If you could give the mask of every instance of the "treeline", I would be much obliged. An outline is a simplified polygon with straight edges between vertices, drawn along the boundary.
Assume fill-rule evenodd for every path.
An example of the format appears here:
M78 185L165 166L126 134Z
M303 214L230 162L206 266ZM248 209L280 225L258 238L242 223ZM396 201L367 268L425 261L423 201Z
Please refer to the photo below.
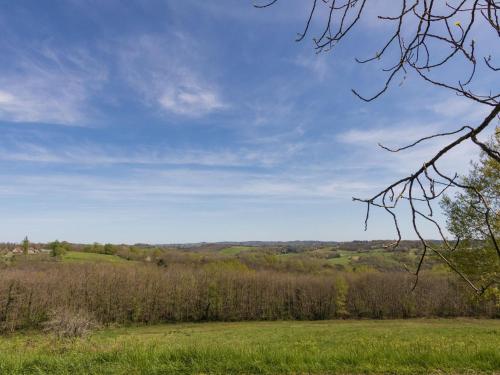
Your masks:
M265 320L314 320L344 318L363 318L390 319L394 318L471 316L480 317L500 317L499 302L490 297L477 297L451 275L423 274L417 288L412 293L410 289L413 279L406 273L339 273L335 275L308 275L265 271L237 270L186 267L164 268L143 265L131 266L47 263L25 263L22 267L3 269L0 275L0 327L3 332L11 332L19 329L40 327L56 312L84 312L101 324L116 324L176 322Z
M161 244L157 245L147 244L103 244L99 243L85 244L71 243L64 241L59 241L73 251L81 251L97 253L112 254L120 251L163 250L168 250L177 249L185 251L198 252L216 252L228 247L235 246L243 246L252 247L256 250L270 250L277 253L300 253L317 249L329 248L347 251L369 251L375 249L385 248L388 243L393 243L393 240L374 240L370 241L329 242L317 241L290 241L286 242L274 241L221 242L213 243L171 244ZM396 249L387 248L386 250L395 252L406 251L420 248L422 244L418 241L403 240ZM0 242L0 252L8 251L20 246L18 243L6 243ZM30 246L37 249L47 248L50 243L36 243L30 242ZM442 241L437 241L429 240L428 242L439 245ZM479 246L483 241L476 241Z

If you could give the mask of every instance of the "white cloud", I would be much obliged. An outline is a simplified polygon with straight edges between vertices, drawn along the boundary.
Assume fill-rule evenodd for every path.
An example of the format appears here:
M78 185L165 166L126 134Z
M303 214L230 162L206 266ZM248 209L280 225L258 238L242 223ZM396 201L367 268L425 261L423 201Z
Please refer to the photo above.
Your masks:
M262 147L257 150L253 148L241 147L236 150L224 149L215 151L191 148L159 148L129 147L125 150L117 147L104 147L92 144L82 145L62 145L55 148L50 148L38 144L18 142L14 145L0 147L0 160L11 161L47 163L68 163L76 165L99 165L130 164L155 166L168 165L193 165L211 167L270 167L285 162L302 150L300 145L281 144L280 146Z
M456 96L441 100L434 100L433 103L428 105L428 108L437 114L444 117L454 119L461 120L461 122L466 122L473 121L472 125L477 125L485 118L491 107L460 97Z
M352 129L342 133L337 136L338 140L344 143L360 145L376 145L377 143L390 144L395 142L400 143L400 142L407 143L422 137L433 134L436 130L440 128L441 124L428 124L421 126L413 124L401 123L397 126L389 126L366 129Z
M159 102L166 110L179 115L194 116L199 116L224 108L225 106L221 101L216 92L212 91L207 88L202 88L198 86L176 87L172 86L159 98Z
M15 98L10 94L6 92L0 91L0 105L8 105L14 101L15 101Z
M301 55L297 57L294 61L295 64L311 71L314 76L319 80L324 80L327 76L331 68L331 64L326 61L328 54L312 54L308 55Z
M407 145L423 137L445 131L449 131L449 127L442 123L427 124L422 126L402 122L397 127L393 126L380 127L366 130L350 130L338 135L337 140L344 144L351 145L355 148L350 156L350 164L367 168L378 168L381 172L385 169L391 170L396 177L402 174L406 175L413 172L437 153L443 147L454 139L455 135L435 138L422 142L411 148L395 153L388 152L379 147L378 143L393 149ZM439 160L438 166L450 173L466 173L469 168L469 161L479 156L479 149L472 142L465 142L450 151Z
M95 110L90 104L91 100L102 87L108 77L106 65L82 49L58 49L43 45L35 47L22 46L17 50L10 52L12 67L3 67L0 71L0 120L19 122L36 122L66 125L82 125L93 117ZM145 102L166 112L181 116L200 117L229 107L222 99L218 88L209 78L207 71L209 64L205 64L200 49L193 40L182 33L167 35L149 35L128 39L113 45L103 45L101 49L104 53L112 52L112 57L118 59L119 75L136 90Z
M119 54L120 66L123 74L131 86L140 93L144 100L150 105L157 106L165 112L177 115L192 117L200 117L223 109L229 106L222 99L216 84L209 77L209 64L205 63L201 48L196 42L184 34L180 33L165 35L145 35L122 42Z
M183 169L147 170L136 170L129 172L126 176L102 177L80 174L70 176L66 175L46 174L42 176L32 175L15 175L0 180L0 190L3 195L56 196L63 194L89 199L112 201L135 200L145 200L160 201L175 196L198 197L220 197L246 199L266 199L277 200L350 198L353 194L364 195L371 189L372 185L340 177L331 176L327 177L314 174L298 175L292 171L274 174L229 170L224 171Z
M0 119L15 122L36 122L69 125L80 124L88 119L88 100L94 91L98 89L106 79L106 71L83 51L58 51L45 47L41 47L34 52L28 53L19 53L13 56L16 66L15 70L4 69L0 73Z

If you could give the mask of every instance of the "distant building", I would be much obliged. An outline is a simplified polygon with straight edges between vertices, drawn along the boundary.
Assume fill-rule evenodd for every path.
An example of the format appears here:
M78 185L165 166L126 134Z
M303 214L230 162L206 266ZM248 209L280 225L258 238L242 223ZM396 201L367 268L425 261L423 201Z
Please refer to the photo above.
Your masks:
M23 254L24 252L22 248L20 247L16 247L12 250L12 254ZM37 254L41 251L35 248L32 247L28 248L28 254Z

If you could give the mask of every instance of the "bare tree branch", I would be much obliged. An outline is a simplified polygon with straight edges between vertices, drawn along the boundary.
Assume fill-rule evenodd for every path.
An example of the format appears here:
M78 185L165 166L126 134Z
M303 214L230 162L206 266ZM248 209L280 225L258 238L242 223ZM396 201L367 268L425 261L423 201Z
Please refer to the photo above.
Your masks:
M433 217L432 202L437 199L449 188L472 190L477 198L478 208L484 216L486 230L485 234L490 237L500 258L500 251L491 222L491 209L486 198L474 187L461 184L456 173L451 177L439 171L435 163L457 146L469 140L493 160L500 163L500 153L476 138L499 117L500 105L500 94L498 85L487 88L483 93L472 87L480 70L482 82L496 82L492 76L489 80L484 74L497 74L500 69L492 63L491 53L498 51L500 45L483 45L480 49L474 34L479 27L492 29L500 40L500 25L499 21L500 3L494 0L460 0L445 3L433 0L400 0L393 9L398 9L396 14L378 14L378 19L394 25L393 31L389 33L386 40L375 53L371 52L367 58L355 58L356 62L361 64L390 62L382 70L386 76L379 90L371 95L362 95L357 89L351 89L355 96L366 102L371 102L385 93L390 87L392 82L402 76L403 80L412 72L424 81L437 88L448 90L477 104L489 108L489 113L478 126L465 125L456 130L428 135L401 147L391 148L379 143L380 148L395 153L413 148L423 142L439 137L452 136L457 137L438 151L416 171L394 182L369 199L352 198L366 204L365 231L368 226L371 207L382 208L389 214L394 224L397 235L397 241L387 246L397 246L402 239L398 218L394 211L400 202L409 202L413 230L422 244L423 250L415 272L416 282L426 256L430 250L435 254L477 292L482 293L490 284L478 287L438 249L426 242L419 229L418 219L427 221L435 227L446 250L454 251L460 242L459 237L453 245L447 240L440 225ZM312 20L316 17L326 20L318 35L312 38L315 50L319 53L332 50L353 30L363 16L368 0L311 0L304 31L298 34L297 41L302 41L308 33L313 33ZM454 69L461 77L449 79L450 74L440 74L451 62L463 64L461 69ZM477 62L483 60L487 69L477 69ZM262 8L277 4L277 0L256 7ZM419 204L426 204L428 214L419 208ZM477 56L479 50L488 54Z

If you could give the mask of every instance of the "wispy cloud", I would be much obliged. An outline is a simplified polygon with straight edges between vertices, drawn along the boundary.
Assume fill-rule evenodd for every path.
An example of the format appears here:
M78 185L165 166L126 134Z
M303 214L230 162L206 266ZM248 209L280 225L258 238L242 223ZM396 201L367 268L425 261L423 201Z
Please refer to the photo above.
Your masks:
M221 101L216 92L208 88L204 88L195 83L191 84L187 83L179 83L177 86L173 85L167 88L163 94L159 99L159 102L164 109L178 115L193 116L199 116L224 108L225 106Z
M216 85L208 76L207 65L203 64L203 57L198 52L200 48L193 39L182 33L173 33L168 36L145 35L123 41L118 54L122 73L131 86L140 93L145 101L149 104L158 107L168 113L190 117L200 117L225 108L229 105L222 98Z
M368 129L353 129L339 134L337 140L342 143L356 147L351 156L351 162L359 166L378 168L381 172L386 169L391 170L398 175L402 173L407 174L418 168L444 146L450 142L453 136L435 138L423 142L409 149L396 153L392 153L382 149L377 145L380 143L391 148L396 148L407 145L423 137L449 130L449 125L445 122L439 122L423 125L401 122L397 127L393 125ZM466 142L452 150L440 160L438 164L451 172L465 173L468 169L470 160L476 158L479 154L478 148L470 142Z
M462 97L454 96L456 97L451 97L441 100L435 100L430 104L427 107L435 113L445 118L461 121L461 124L455 125L458 127L466 124L466 122L473 121L478 124L485 118L489 111L488 106L482 105Z
M0 119L4 121L50 123L64 125L76 125L85 122L88 118L89 107L88 102L94 92L103 84L107 76L106 70L85 52L80 50L72 50L62 51L43 46L42 47L14 53L12 59L16 69L1 69L0 74Z
M130 199L159 201L177 196L196 197L231 197L280 200L338 198L350 198L353 194L364 195L374 186L344 177L319 175L314 173L298 175L292 171L276 174L239 171L235 170L218 171L210 170L195 170L182 168L159 170L137 169L124 176L102 177L80 174L71 176L54 174L34 175L12 175L8 179L2 178L0 185L0 191L5 195L53 196L68 195L88 200L126 201Z
M342 132L337 135L337 139L344 143L353 144L363 146L375 146L379 143L393 147L397 144L401 146L405 143L410 143L422 137L433 134L438 131L442 130L445 126L442 122L427 123L423 125L417 122L400 121L397 125L387 125L371 126L367 129L352 129Z
M56 148L33 143L18 142L13 145L0 146L0 160L9 161L40 163L52 163L82 165L105 165L122 164L159 166L164 165L186 165L216 167L271 167L287 161L301 151L302 147L298 145L283 144L278 147L274 145L262 147L258 149L243 146L235 150L229 148L216 150L177 147L175 148L156 148L136 146L125 149L111 146L101 146L96 144L72 145L62 145Z
M308 70L319 80L321 81L325 79L331 69L331 62L327 62L328 54L313 54L311 53L307 55L301 55L297 57L294 61L295 64Z

